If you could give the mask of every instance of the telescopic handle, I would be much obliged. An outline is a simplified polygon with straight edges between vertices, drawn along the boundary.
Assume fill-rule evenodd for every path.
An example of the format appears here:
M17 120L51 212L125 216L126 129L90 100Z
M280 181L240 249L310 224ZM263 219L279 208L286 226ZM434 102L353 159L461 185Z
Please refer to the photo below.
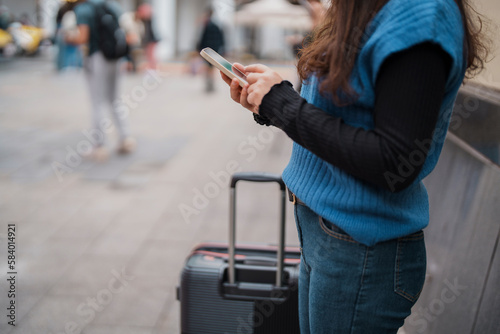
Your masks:
M277 257L276 286L281 288L282 284L284 261L285 226L286 196L286 187L280 175L254 172L243 172L239 173L236 173L232 176L230 194L230 213L229 236L229 248L228 252L229 258L229 284L235 284L235 262L236 224L236 183L240 181L257 182L275 182L279 184L281 192L281 220L279 226L279 235Z
M238 181L261 182L275 182L279 184L282 191L285 191L286 187L280 175L276 174L265 173L253 172L239 172L241 173L236 173L232 176L231 183L231 188L235 188L236 184Z

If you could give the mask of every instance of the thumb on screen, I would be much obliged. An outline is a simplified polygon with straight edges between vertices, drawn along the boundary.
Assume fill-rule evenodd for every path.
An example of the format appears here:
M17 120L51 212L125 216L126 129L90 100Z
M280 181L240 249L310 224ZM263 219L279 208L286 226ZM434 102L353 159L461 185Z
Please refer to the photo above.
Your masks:
M260 64L253 64L245 67L245 71L248 72L258 73L262 73L269 69L267 66Z
M233 63L233 67L239 70L240 72L245 73L245 67L241 64L237 63Z

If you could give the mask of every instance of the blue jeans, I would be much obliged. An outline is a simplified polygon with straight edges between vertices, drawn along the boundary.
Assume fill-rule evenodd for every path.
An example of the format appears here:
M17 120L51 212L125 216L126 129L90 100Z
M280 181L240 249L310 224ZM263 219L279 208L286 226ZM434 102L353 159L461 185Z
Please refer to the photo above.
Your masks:
M302 334L345 334L396 333L403 324L406 317L410 315L411 308L418 298L425 280L426 260L424 237L422 231L407 236L381 243L369 247L357 242L333 224L323 219L303 205L295 205L295 215L302 254L299 279L299 304L300 326Z

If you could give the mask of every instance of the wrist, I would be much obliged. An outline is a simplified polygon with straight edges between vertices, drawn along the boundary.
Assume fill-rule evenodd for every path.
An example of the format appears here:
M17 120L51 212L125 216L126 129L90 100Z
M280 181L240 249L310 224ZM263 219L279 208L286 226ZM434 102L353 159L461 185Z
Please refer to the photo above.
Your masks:
M284 80L281 82L274 85L268 93L264 96L259 109L259 115L269 120L271 124L281 129L285 129L289 123L295 119L296 113L294 108L291 109L287 107L290 103L295 104L296 99L302 99L293 88L292 84L288 81Z

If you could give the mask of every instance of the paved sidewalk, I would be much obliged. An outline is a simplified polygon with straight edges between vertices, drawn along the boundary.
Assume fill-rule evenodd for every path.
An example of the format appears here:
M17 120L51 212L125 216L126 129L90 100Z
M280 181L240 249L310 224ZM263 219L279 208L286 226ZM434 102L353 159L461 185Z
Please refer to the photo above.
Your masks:
M204 94L204 79L183 74L181 64L168 64L158 73L124 74L122 92L128 96L120 103L128 109L133 134L138 140L138 150L130 156L118 156L114 151L116 140L114 134L109 135L108 145L112 153L108 162L99 164L82 159L79 153L89 140L83 131L88 128L90 113L86 85L82 72L56 74L49 62L33 57L0 66L0 333L45 334L76 333L95 334L179 333L179 305L175 298L175 290L186 255L195 244L209 240L227 241L228 201L227 175L234 169L280 173L286 164L291 150L291 142L285 135L254 123L250 114L229 99L227 88L218 80L215 94ZM278 188L273 185L242 184L240 188L238 238L243 241L275 242L278 216ZM8 297L10 270L7 262L8 224L15 224L15 298ZM287 243L294 245L298 243L290 204L288 208ZM8 325L8 302L15 299L15 327ZM293 79L293 67L279 67L285 77Z

